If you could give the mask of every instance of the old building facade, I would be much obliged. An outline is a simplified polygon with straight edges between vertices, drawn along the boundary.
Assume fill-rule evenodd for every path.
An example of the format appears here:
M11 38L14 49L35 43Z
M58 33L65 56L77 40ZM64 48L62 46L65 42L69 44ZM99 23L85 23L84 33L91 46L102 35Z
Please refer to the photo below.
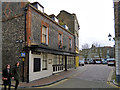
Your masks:
M114 2L114 15L115 29L115 51L116 65L116 78L117 82L120 82L120 48L119 50L120 46L120 1L118 0L113 0Z
M74 39L75 35L71 32L63 27L61 25L46 14L44 12L44 7L37 2L33 3L23 2L12 3L8 2L10 3L3 3L3 15L2 19L3 26L2 24L3 36L3 48L2 46L3 52L3 56L2 54L3 60L3 65L10 63L11 65L15 65L16 61L20 61L21 62L22 78L24 78L24 80L29 82L38 79L46 77L51 75L54 73L60 72L66 70L66 71L72 68L75 68L75 61L76 51L74 47L75 47L75 41ZM37 8L40 7L41 9Z
M80 66L79 65L79 31L80 27L78 22L76 14L73 13L73 14L66 12L68 11L63 10L61 11L60 12L57 16L58 20L59 20L60 24L65 25L69 26L68 27L68 30L72 32L73 33L75 37L74 36L75 44L74 42L75 46L76 47L74 47L76 51L77 55L76 56L76 67Z

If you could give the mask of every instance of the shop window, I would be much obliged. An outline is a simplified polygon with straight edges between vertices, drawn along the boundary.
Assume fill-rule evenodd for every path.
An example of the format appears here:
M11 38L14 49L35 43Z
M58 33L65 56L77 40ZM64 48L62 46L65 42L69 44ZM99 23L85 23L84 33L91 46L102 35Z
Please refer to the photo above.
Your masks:
M34 70L32 71L36 72L41 71L41 59L39 58L34 58Z
M44 53L43 55L42 66L42 70L47 70L47 54Z

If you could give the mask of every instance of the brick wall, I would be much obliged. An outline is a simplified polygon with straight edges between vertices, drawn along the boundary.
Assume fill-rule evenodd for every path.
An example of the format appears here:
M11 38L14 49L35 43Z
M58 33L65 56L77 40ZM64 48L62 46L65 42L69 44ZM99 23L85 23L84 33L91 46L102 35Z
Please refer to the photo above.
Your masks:
M57 17L60 23L61 22L62 22L68 26L70 31L71 31L73 34L75 29L74 26L74 16L71 14L63 10L63 11L60 12Z

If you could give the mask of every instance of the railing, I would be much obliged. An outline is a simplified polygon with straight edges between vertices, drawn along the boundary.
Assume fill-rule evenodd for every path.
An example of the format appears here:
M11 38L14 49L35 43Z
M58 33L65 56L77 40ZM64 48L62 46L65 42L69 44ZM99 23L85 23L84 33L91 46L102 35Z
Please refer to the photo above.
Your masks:
M64 66L65 65L53 65L53 72L57 72L62 71L65 69Z

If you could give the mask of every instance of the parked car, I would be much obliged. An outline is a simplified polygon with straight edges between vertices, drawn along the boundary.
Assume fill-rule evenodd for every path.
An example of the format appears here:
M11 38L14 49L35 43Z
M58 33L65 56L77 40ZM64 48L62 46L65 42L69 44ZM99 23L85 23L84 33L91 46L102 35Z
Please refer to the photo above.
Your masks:
M84 61L85 64L89 64L89 61L87 60Z
M102 64L107 64L107 59L102 59Z
M97 59L96 59L95 63L97 64L101 64L103 62L101 60Z
M94 62L95 61L91 60L90 59L89 64L94 64Z
M84 66L85 63L84 60L79 60L79 66L82 66L80 65Z
M111 65L115 66L115 59L114 58L111 58L107 59L107 63L109 67Z

